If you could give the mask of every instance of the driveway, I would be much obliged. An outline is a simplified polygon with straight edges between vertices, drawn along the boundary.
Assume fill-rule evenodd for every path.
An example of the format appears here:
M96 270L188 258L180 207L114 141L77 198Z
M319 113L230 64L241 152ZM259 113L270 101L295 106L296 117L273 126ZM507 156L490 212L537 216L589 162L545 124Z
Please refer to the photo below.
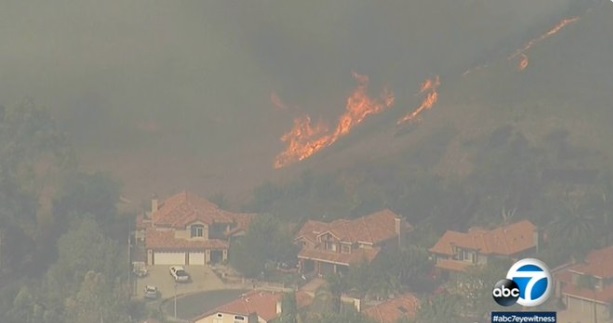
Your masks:
M146 277L137 279L136 285L137 298L144 298L144 289L146 285L151 285L156 286L159 290L161 295L160 299L164 299L174 297L176 291L176 295L182 295L211 290L218 290L224 288L224 284L212 271L209 266L184 266L191 278L190 282L176 284L169 272L169 266L164 265L148 266L148 274Z

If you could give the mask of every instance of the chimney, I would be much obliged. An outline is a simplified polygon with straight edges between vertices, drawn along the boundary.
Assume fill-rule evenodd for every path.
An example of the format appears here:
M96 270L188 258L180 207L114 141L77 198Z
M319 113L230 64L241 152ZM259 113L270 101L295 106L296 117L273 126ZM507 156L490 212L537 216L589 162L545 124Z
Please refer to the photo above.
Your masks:
M398 241L398 245L401 246L402 244L402 239L404 234L403 225L403 219L398 217L396 218L395 219L395 232L397 236Z
M355 308L358 312L361 312L361 299L357 298L355 298L353 304Z
M281 314L282 312L282 303L281 301L277 301L276 306L276 314Z
M157 194L154 194L151 201L151 212L153 213L158 211L159 201Z
M542 236L541 229L539 229L538 227L534 229L533 235L533 239L535 246L535 252L538 253L540 252L540 248L542 247Z

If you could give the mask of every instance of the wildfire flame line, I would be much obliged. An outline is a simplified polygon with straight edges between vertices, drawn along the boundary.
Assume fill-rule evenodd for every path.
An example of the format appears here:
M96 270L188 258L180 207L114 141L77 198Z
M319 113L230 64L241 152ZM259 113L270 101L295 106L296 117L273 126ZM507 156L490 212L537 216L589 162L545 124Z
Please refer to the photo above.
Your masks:
M432 108L438 100L438 94L437 90L440 85L440 80L439 75L433 79L429 79L425 81L421 87L419 94L428 93L424 99L419 107L411 113L407 114L402 118L397 121L397 125L401 125L414 120L425 110Z
M380 100L376 100L369 97L367 93L368 84L369 80L367 76L353 72L353 76L358 83L357 89L347 98L346 111L339 119L338 123L334 131L330 133L328 127L322 122L313 125L311 119L308 115L294 119L294 128L282 136L281 140L287 143L288 147L283 153L279 154L275 160L274 168L282 168L292 163L306 159L323 149L330 146L342 137L350 133L353 128L361 123L369 116L380 113L385 110L392 107L395 101L395 98L392 92L386 89L384 90Z
M530 41L522 48L513 53L513 54L507 58L510 60L520 57L519 69L524 70L528 65L528 58L525 53L535 45L540 42L552 36L557 33L564 28L574 23L579 20L579 17L574 17L572 18L564 19L553 28L546 33Z
M298 161L306 159L323 149L333 144L340 138L346 135L356 126L363 122L368 116L380 113L393 106L395 100L394 95L385 89L380 100L371 99L366 92L369 80L367 76L358 74L354 72L353 76L358 83L358 87L347 100L346 111L340 118L334 131L330 133L329 128L323 122L313 123L308 115L295 119L293 128L281 137L282 141L288 144L287 149L276 157L274 164L274 168L281 168ZM417 95L427 94L418 108L397 121L398 126L413 121L424 111L433 107L438 101L438 88L441 84L438 76L433 79L426 80L422 85ZM567 26L578 21L580 17L573 17L562 21L546 33L526 43L523 48L519 49L508 57L508 61L519 57L519 69L523 71L530 64L526 52L538 43L554 35ZM274 92L271 95L271 100L278 110L288 110L286 106ZM470 69L463 73L463 77L478 69L485 68L489 65L484 64Z

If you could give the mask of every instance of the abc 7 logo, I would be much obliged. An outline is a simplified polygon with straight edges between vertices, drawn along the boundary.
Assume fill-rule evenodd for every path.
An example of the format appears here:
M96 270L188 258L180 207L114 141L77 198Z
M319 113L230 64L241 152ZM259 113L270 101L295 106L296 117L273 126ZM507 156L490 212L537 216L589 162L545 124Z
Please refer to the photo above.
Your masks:
M507 274L506 279L500 280L495 286L492 292L493 298L499 305L506 306L510 306L516 303L523 306L532 307L541 305L548 299L552 290L551 275L546 265L540 260L531 258L527 258L517 262L512 266Z
M496 283L492 293L494 299L499 305L504 306L511 306L517 303L520 296L520 290L518 285L513 280L507 279L503 279Z

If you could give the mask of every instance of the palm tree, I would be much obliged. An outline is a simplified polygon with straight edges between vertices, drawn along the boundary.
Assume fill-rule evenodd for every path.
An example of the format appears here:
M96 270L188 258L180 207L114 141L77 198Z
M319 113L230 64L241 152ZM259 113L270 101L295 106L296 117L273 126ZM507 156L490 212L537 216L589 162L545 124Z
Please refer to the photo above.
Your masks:
M592 211L575 201L562 201L556 218L551 225L552 236L557 237L569 243L570 252L572 257L581 257L585 255L587 251L593 246L593 239L596 232L596 219Z
M503 206L501 215L502 217L502 224L505 226L511 224L511 223L515 217L517 209L518 208L514 208L510 210L508 210L504 207Z

